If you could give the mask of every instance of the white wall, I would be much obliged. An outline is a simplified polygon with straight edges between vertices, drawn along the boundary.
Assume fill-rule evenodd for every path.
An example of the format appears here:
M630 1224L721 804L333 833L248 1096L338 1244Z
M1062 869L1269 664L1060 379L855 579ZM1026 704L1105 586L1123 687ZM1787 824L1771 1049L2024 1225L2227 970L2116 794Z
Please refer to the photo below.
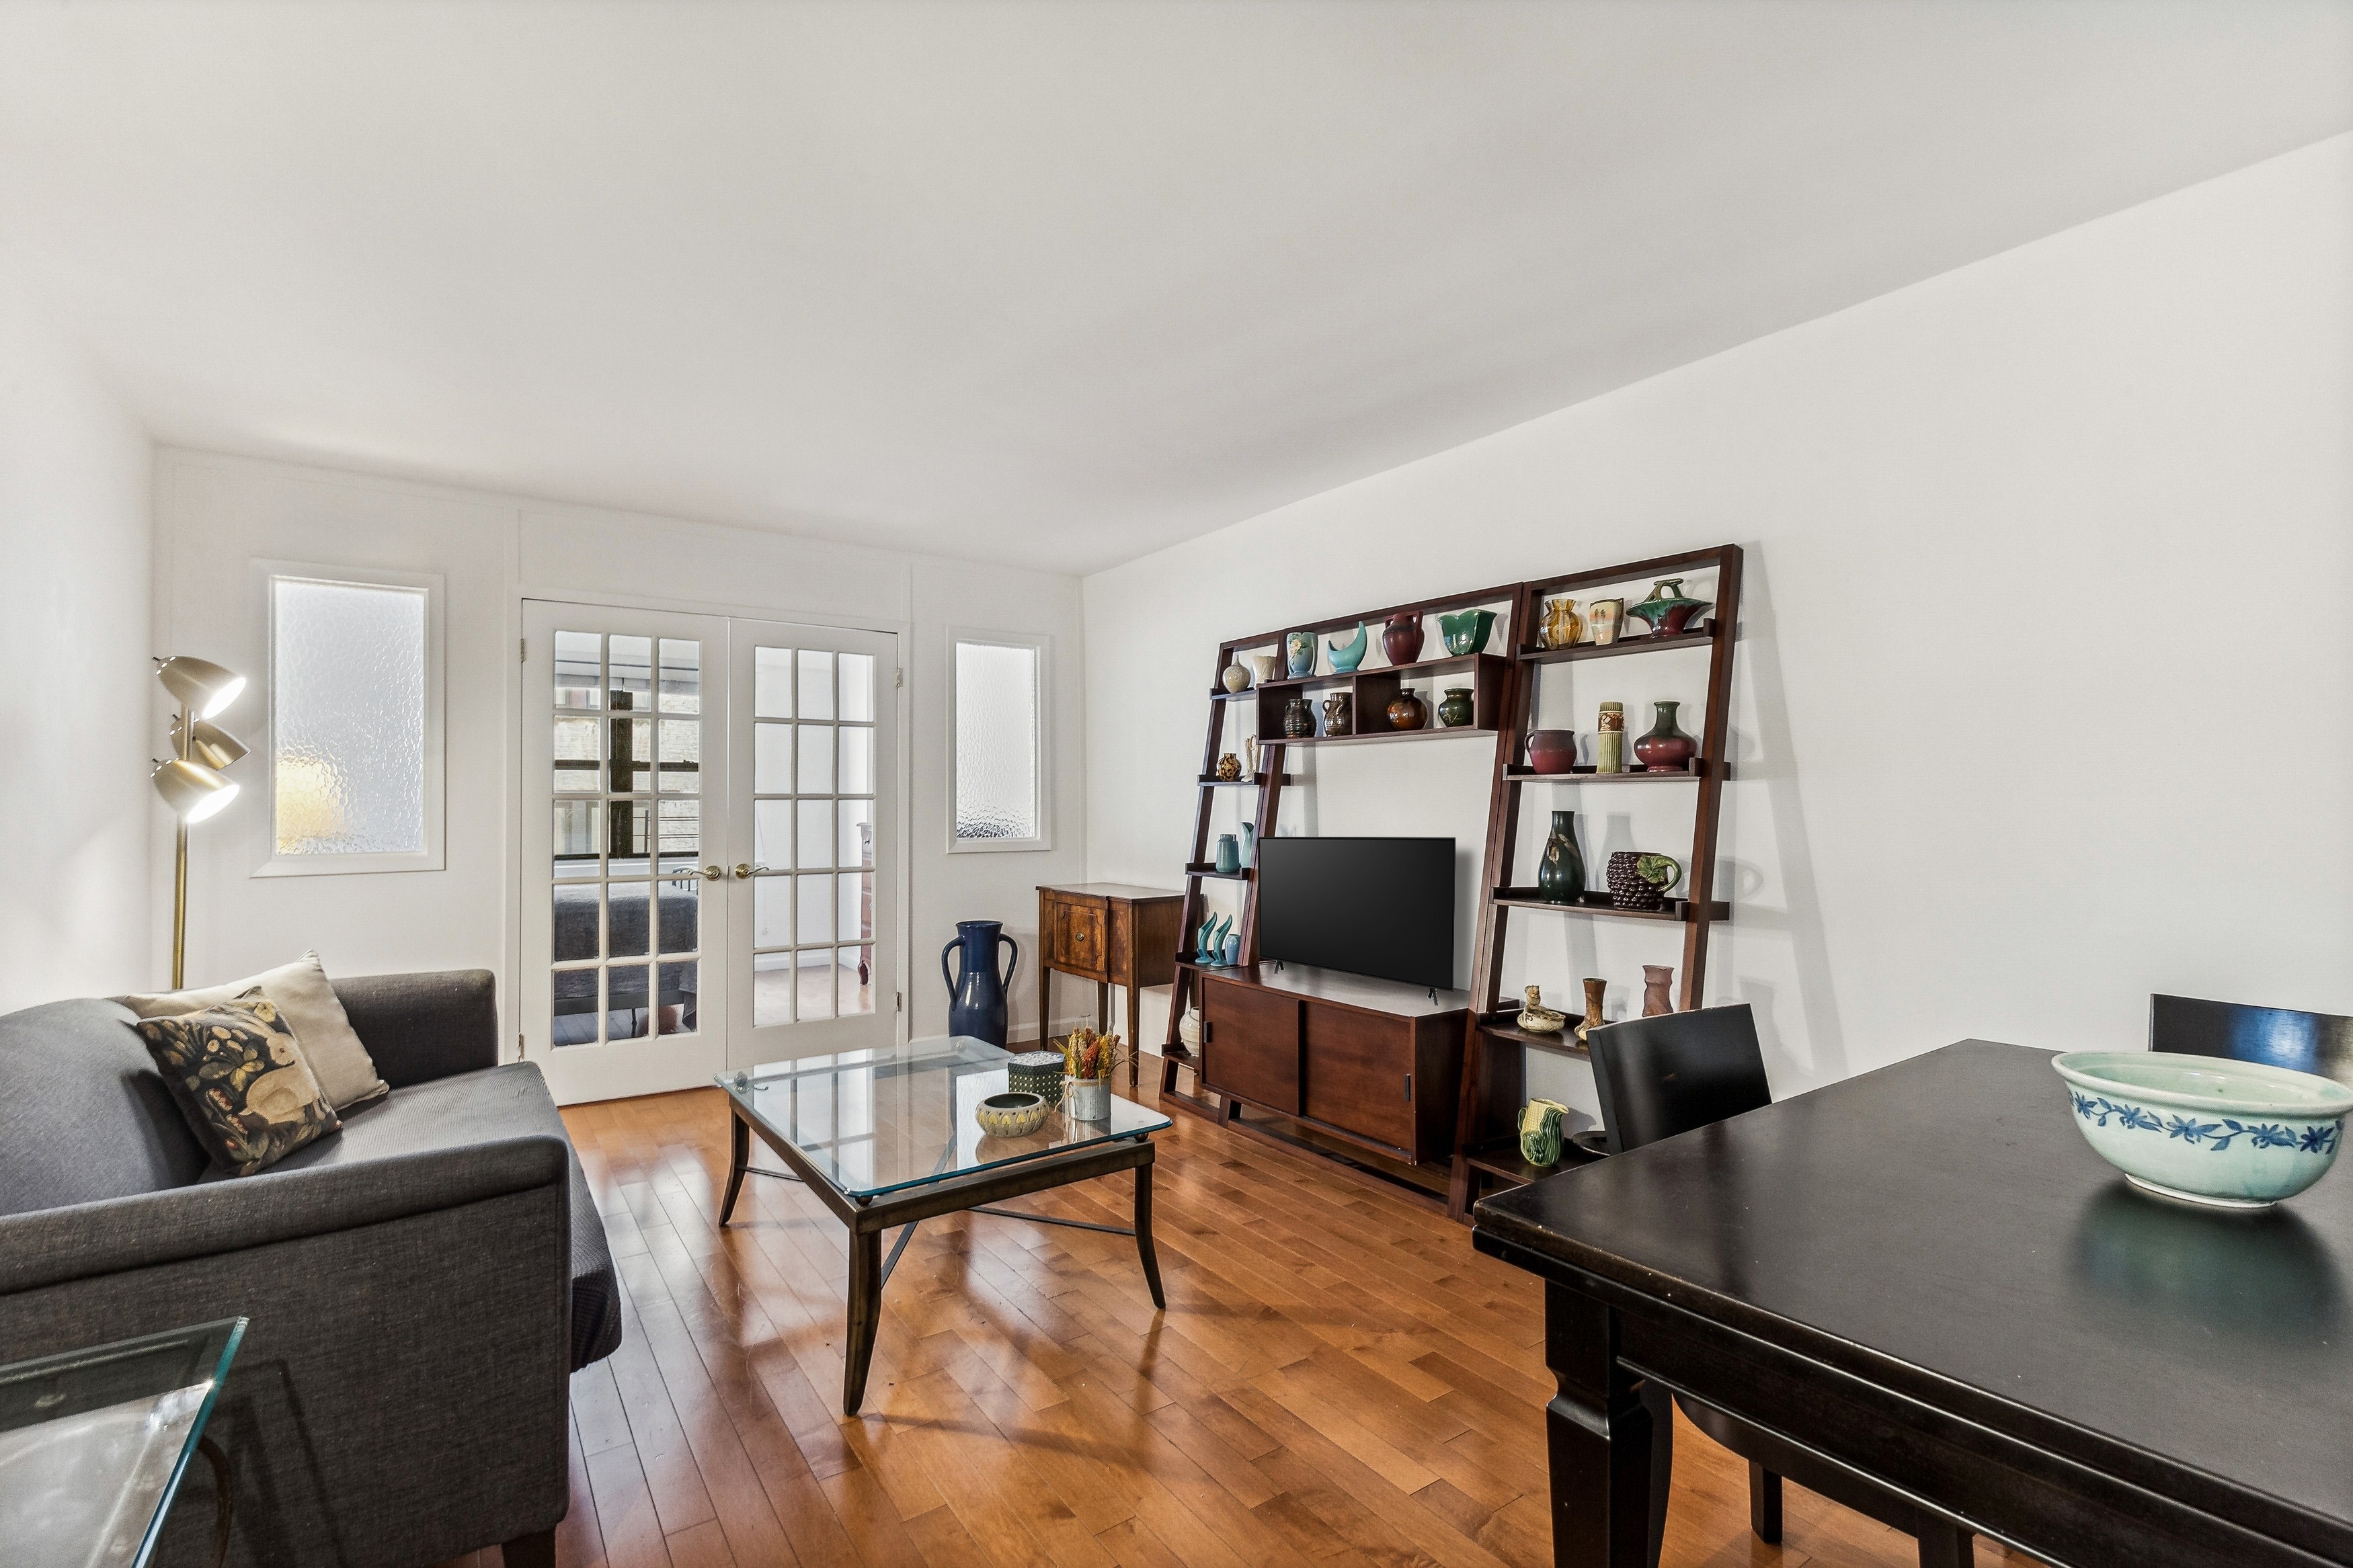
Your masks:
M1085 858L1081 749L1083 644L1078 580L703 524L196 452L164 450L157 461L158 632L178 647L258 674L264 667L264 629L250 563L270 558L442 574L448 585L447 869L440 871L257 879L250 874L268 852L261 786L200 829L192 874L191 983L246 973L315 945L332 973L482 965L501 972L502 998L512 998L520 955L516 927L517 868L511 843L521 605L524 596L729 613L897 632L908 680L912 910L906 990L914 1034L943 1032L947 1010L935 957L958 919L1002 919L1028 949L1034 935L1037 883L1079 879ZM945 851L945 628L953 623L1054 637L1056 835L1050 852L951 856ZM222 721L237 732L258 737L267 702L257 689ZM1026 971L1016 991L1016 1030L1035 1033L1035 989Z
M1711 957L1707 999L1756 1005L1778 1093L1788 1093L1972 1035L2062 1048L2137 1045L2152 990L2353 1012L2353 137L2343 137L2187 190L1087 579L1091 873L1167 883L1189 833L1204 683L1219 637L1376 605L1734 541L1749 551L1722 875L1738 911ZM1488 747L1457 740L1317 753L1314 831L1482 834ZM1638 995L1641 963L1677 962L1672 938L1655 927L1536 914L1519 919L1504 976L1566 1001L1587 973L1609 979L1616 1015ZM1704 695L1694 654L1575 664L1567 721L1588 732L1597 701L1620 697L1635 729L1652 697ZM1689 824L1658 792L1528 788L1530 805L1594 806L1586 851L1688 844ZM1532 1079L1591 1109L1581 1064Z
M146 730L153 668L148 658L149 445L142 428L123 412L78 350L26 299L0 281L0 583L7 585L7 615L0 620L0 734L6 734L12 764L0 772L0 819L8 825L6 854L0 860L0 1012L54 998L132 991L156 978L149 965L147 858L149 758L164 754L164 742Z

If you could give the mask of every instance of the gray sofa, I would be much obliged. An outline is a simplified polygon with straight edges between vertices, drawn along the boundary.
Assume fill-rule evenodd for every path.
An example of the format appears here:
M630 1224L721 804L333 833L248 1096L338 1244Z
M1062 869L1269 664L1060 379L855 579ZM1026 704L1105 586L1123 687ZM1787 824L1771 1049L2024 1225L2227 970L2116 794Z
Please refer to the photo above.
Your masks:
M600 1219L537 1068L499 1063L493 977L479 971L336 981L336 994L393 1093L346 1115L344 1128L252 1178L212 1173L122 1007L102 1000L63 1001L0 1016L0 1363L240 1314L251 1321L209 1430L227 1453L235 1507L229 1563L266 1568L412 1568L503 1542L510 1564L553 1561L552 1532L567 1510L567 1375L620 1342L619 1293ZM214 1483L200 1465L191 1469L156 1560L195 1565L209 1558Z

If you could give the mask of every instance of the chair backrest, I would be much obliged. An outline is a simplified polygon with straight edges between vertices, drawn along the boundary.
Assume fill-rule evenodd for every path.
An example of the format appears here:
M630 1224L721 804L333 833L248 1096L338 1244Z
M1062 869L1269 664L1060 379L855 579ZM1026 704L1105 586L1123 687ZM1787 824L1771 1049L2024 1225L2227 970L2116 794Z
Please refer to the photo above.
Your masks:
M2353 1088L2353 1017L2159 994L2151 995L2149 1047L2152 1050L2212 1056L2272 1065L2324 1076Z
M1772 1103L1750 1007L1746 1004L1635 1019L1590 1031L1587 1038L1609 1152L1614 1155Z

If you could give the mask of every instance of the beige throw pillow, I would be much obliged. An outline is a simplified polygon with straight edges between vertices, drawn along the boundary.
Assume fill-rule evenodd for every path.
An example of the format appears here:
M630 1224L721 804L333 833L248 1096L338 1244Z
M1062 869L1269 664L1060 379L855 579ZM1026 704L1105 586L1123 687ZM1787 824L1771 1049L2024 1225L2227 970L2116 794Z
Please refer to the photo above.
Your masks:
M304 1058L330 1104L339 1112L389 1093L364 1044L352 1028L314 951L296 962L227 984L167 994L125 995L116 999L142 1019L183 1016L233 1002L247 991L258 986L295 1036Z

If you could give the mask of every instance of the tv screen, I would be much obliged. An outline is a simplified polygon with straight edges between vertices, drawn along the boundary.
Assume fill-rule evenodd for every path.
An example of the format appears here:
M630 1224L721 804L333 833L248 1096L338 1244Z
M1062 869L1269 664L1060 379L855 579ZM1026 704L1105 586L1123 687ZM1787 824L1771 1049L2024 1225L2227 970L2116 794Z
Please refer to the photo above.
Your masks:
M1451 990L1453 982L1455 846L1451 838L1353 837L1267 837L1256 847L1258 948L1261 961L1295 963Z

